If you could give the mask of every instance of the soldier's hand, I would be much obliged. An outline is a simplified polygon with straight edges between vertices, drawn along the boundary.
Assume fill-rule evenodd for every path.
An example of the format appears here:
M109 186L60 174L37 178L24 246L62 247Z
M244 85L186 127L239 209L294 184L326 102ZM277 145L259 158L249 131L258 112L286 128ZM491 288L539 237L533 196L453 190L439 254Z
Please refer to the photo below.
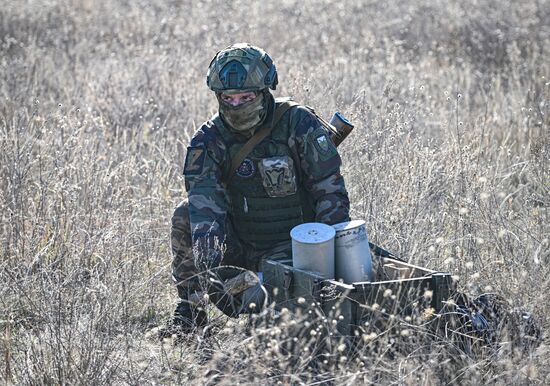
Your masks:
M237 317L242 313L257 313L261 311L267 302L267 292L261 284L260 280L256 274L243 268L231 266L221 266L208 271L208 294L213 304L225 314L231 317Z
M208 279L208 293L210 301L227 316L236 317L239 315L239 306L236 304L235 299L226 289L223 278L220 277L217 269L213 269L208 271L207 275Z

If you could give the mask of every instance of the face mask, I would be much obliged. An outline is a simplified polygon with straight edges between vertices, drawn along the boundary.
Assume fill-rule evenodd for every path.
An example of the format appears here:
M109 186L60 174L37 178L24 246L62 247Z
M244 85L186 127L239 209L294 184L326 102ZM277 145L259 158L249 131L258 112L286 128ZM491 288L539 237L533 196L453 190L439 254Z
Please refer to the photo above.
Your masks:
M246 136L250 136L253 134L252 129L260 123L261 123L265 116L264 97L263 93L261 93L253 100L237 106L229 105L225 103L218 97L220 113L230 126L236 131Z

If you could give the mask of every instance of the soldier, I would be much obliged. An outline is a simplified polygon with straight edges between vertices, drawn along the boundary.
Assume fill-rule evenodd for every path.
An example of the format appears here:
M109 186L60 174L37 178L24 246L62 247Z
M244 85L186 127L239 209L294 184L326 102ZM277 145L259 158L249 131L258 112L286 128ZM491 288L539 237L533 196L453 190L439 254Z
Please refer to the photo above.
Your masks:
M326 128L311 109L288 101L275 99L269 90L276 88L278 81L276 68L268 54L258 47L242 43L233 45L217 53L210 64L207 76L207 85L216 95L219 105L219 113L203 124L193 137L187 151L184 168L185 184L188 197L176 207L172 220L171 240L173 257L172 272L180 300L175 312L174 323L187 330L206 324L206 313L195 305L193 294L200 290L201 274L221 265L238 266L259 273L266 257L273 259L289 257L291 250L290 229L299 224L312 221L333 224L349 220L349 200L340 170L341 160Z

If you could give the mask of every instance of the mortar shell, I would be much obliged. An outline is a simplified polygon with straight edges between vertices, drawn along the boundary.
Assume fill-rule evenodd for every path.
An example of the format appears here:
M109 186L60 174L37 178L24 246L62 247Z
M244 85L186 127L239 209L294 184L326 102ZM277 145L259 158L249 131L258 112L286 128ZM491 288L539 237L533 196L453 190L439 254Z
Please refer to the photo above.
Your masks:
M291 230L293 267L315 272L327 279L333 279L335 271L334 254L334 245L335 229L331 226L320 223L304 223L295 227Z
M335 237L335 274L337 279L343 279L344 282L349 284L357 282L373 281L372 260L366 228L364 220L353 220L333 225L336 232Z

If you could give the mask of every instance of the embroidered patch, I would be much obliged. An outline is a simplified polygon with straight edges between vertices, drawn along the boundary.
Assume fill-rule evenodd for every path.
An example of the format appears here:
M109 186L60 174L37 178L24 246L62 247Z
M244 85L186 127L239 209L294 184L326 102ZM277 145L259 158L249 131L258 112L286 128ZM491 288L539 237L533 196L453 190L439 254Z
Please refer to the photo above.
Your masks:
M263 177L262 182L266 191L270 197L284 197L297 193L297 186L293 161L291 157L287 156L276 156L270 158L262 159L258 166L260 173Z
M239 167L237 168L236 173L239 176L243 178L249 178L253 176L255 171L255 167L253 162L249 159L245 158Z
M321 129L319 129L312 133L311 141L312 141L314 146L318 153L320 159L325 161L331 158L337 154L337 150L325 131Z
M316 138L317 143L319 146L321 150L325 152L329 150L329 145L327 137L324 133Z
M204 146L198 146L196 147L188 147L185 161L184 170L184 175L200 175L203 170L206 153Z

